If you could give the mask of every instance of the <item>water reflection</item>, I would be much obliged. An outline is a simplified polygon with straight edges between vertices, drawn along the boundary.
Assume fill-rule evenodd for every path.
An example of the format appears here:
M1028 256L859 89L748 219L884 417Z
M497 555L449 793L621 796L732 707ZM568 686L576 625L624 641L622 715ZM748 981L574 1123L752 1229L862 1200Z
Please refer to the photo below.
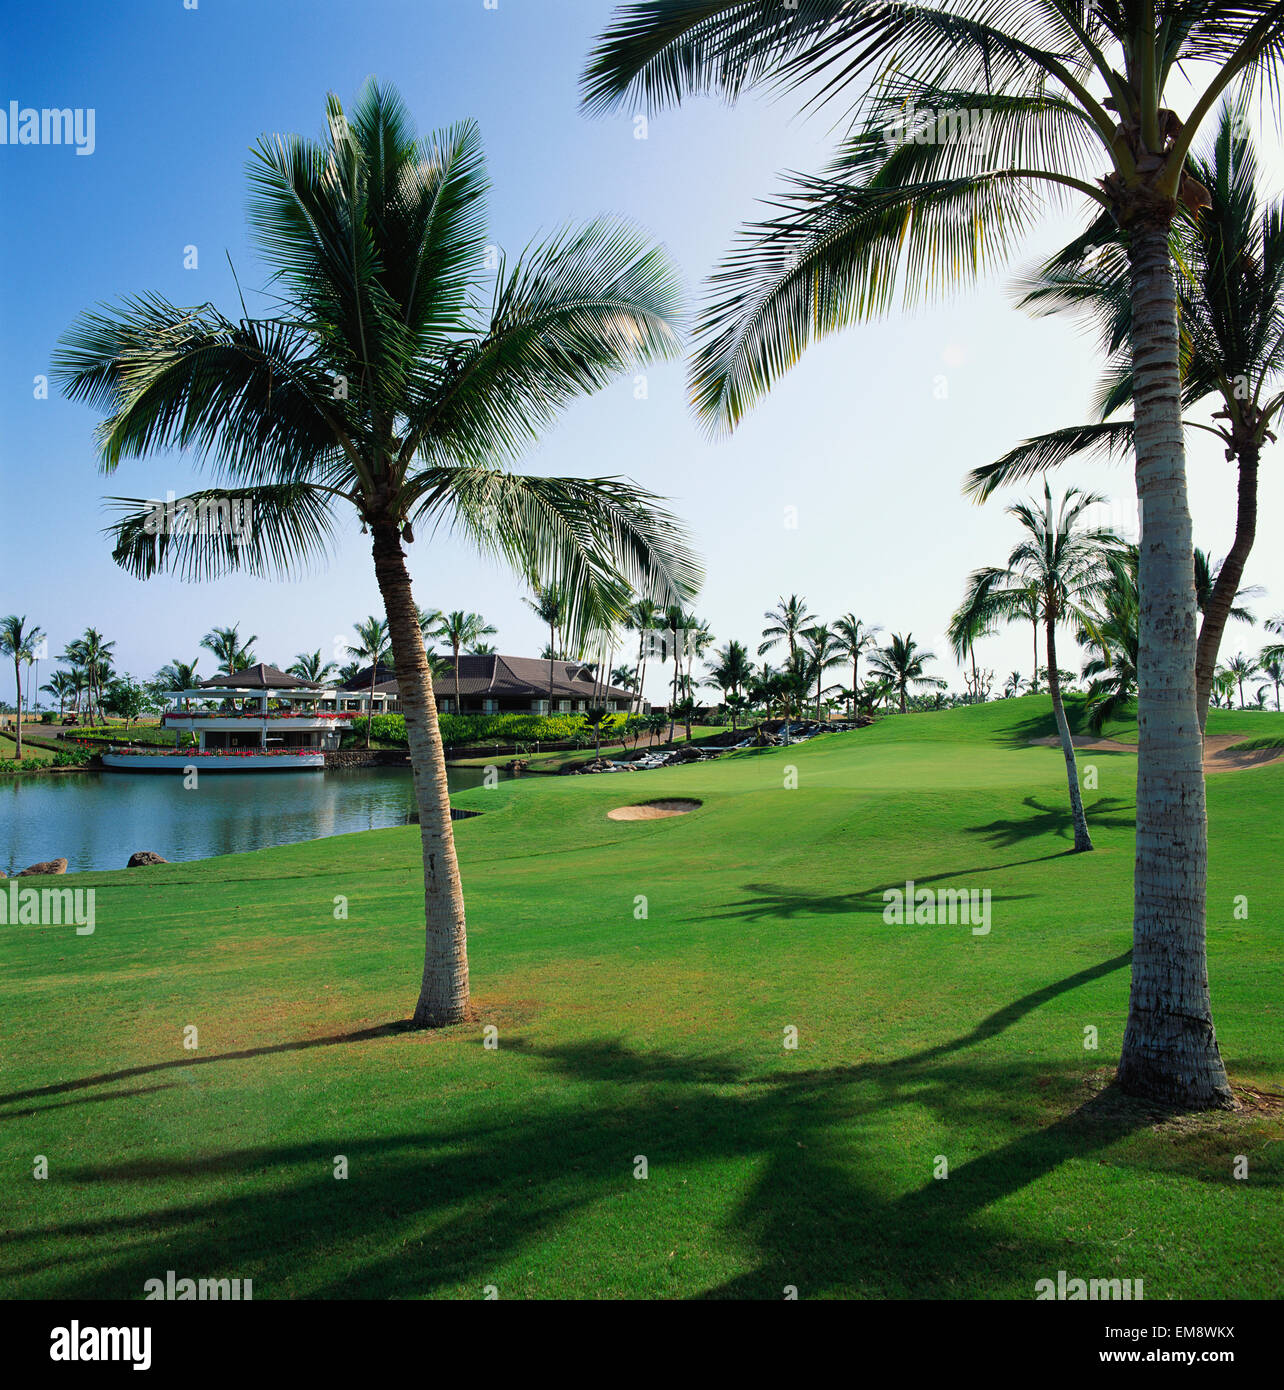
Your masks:
M240 773L202 777L196 790L184 790L181 776L96 773L43 777L0 778L0 865L9 875L33 862L66 856L70 870L123 868L134 851L151 850L171 861L186 861L405 823L414 803L409 771L397 767L313 772ZM482 769L450 769L449 780L452 791L481 783Z

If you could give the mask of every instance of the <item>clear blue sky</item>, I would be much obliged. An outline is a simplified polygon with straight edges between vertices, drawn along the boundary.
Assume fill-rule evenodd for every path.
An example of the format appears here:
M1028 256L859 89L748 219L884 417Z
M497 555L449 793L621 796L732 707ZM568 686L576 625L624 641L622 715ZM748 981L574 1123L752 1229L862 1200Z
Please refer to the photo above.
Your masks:
M208 628L238 621L264 659L286 664L301 650L332 652L336 637L379 606L368 550L353 524L328 568L286 584L235 578L205 585L133 580L109 561L103 497L180 495L198 476L181 455L129 463L112 479L97 472L89 409L32 393L59 335L83 307L144 291L236 312L228 255L248 291L265 278L246 237L244 161L262 133L320 133L328 90L348 103L368 75L398 85L424 131L469 116L481 122L492 181L491 238L511 252L560 223L611 211L632 217L664 241L683 269L693 300L736 228L777 185L778 170L817 168L831 145L825 118L797 119L789 103L695 104L652 120L646 140L635 139L631 113L590 121L577 111L576 81L592 39L611 11L606 0L391 0L203 0L191 11L180 0L66 1L42 8L3 0L0 105L94 108L96 148L90 157L52 146L2 146L4 275L0 291L0 432L7 520L0 563L0 611L24 613L47 630L53 654L90 624L115 639L118 667L144 678L169 658L193 659ZM1003 560L1012 537L999 500L980 510L960 498L960 478L1027 435L1084 417L1097 367L1090 345L1068 321L1031 321L1011 308L1003 276L944 305L857 329L816 347L727 442L707 443L688 414L680 364L651 371L644 401L626 380L573 407L524 464L530 471L627 475L668 497L689 523L710 575L697 607L718 636L757 645L763 610L796 591L826 620L848 611L937 647L941 673L960 684L941 636L970 569ZM533 654L544 640L515 580L445 537L409 550L417 598L424 606L477 609L499 628L500 650ZM1191 485L1198 543L1223 555L1233 532L1233 478L1214 440L1192 439ZM1284 609L1284 561L1270 539L1284 487L1269 459L1263 472L1260 541L1247 578L1271 589L1259 611ZM1029 634L1017 629L982 646L984 665L1029 673ZM1090 483L1126 503L1132 489L1127 469L1062 469L1058 482ZM1079 222L1050 216L1018 263L1054 248ZM1232 627L1226 650L1257 650L1261 633ZM199 269L182 268L186 246L196 246ZM1267 164L1281 167L1272 132Z

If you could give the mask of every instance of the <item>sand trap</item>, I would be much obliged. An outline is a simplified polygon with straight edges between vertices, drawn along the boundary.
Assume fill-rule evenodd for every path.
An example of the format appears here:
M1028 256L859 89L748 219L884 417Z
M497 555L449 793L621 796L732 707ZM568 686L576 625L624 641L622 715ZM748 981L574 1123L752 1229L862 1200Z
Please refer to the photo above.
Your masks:
M1229 735L1206 735L1204 742L1204 772L1210 773L1238 770L1265 765L1284 758L1284 749L1270 748L1230 752L1233 745L1251 740L1251 734L1242 733ZM1098 751L1137 754L1137 746L1110 739L1076 736L1072 739L1076 751ZM1051 736L1030 741L1035 745L1060 747L1059 737Z
M640 804L621 806L608 811L607 818L618 821L629 821L648 820L678 816L694 810L702 804L699 800L678 798L679 799L662 799Z

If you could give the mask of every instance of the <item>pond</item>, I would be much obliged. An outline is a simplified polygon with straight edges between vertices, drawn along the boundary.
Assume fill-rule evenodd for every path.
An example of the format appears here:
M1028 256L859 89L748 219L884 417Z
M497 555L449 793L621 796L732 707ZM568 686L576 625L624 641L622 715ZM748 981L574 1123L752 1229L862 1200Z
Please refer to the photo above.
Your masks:
M69 871L124 868L134 851L151 850L174 863L405 823L415 804L409 770L385 767L318 772L239 773L201 777L198 790L184 790L182 776L95 773L0 778L0 867L9 875L35 862L66 856ZM449 768L449 785L453 792L482 783L483 768Z

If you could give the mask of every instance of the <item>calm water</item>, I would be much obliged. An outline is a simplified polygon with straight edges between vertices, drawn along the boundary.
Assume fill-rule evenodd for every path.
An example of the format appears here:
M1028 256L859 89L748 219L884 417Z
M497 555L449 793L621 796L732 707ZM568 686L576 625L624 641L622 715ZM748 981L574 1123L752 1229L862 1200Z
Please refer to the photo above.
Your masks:
M201 778L198 790L184 790L182 776L101 773L0 779L0 868L10 875L31 863L66 856L69 871L124 868L132 852L149 849L172 861L185 861L404 823L414 804L410 774L398 768L374 768L343 771L214 775ZM449 769L451 791L480 784L484 774L481 768Z

